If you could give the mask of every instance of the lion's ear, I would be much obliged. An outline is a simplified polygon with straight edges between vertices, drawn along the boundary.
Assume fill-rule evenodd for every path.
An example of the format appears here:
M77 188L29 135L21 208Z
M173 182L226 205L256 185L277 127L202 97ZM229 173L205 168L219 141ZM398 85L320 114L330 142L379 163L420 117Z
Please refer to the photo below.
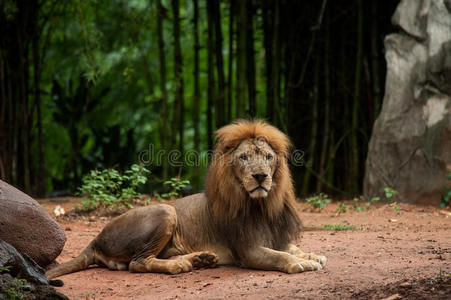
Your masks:
M216 130L215 134L216 146L216 151L223 153L225 153L229 151L233 148L234 148L234 144L236 139L236 133L239 132L239 125L238 127L236 123L232 123L230 124L222 127L217 130Z

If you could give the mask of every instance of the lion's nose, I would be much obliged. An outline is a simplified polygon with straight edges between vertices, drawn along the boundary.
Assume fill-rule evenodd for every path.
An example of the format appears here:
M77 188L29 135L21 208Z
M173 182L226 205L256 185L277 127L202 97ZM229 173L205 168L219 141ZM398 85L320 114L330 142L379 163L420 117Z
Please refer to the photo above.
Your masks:
M251 175L256 179L258 183L262 183L265 179L267 176L268 175L263 173L260 173L256 174Z

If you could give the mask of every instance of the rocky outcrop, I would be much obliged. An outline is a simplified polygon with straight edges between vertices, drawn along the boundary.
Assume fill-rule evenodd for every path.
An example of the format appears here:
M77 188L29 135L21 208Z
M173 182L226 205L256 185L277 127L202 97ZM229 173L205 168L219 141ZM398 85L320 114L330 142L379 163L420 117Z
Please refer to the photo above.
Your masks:
M29 283L34 283L40 285L51 285L62 286L62 281L58 280L49 280L45 275L45 270L41 267L27 255L19 253L13 246L4 241L0 239L0 268L3 270L0 273L7 273L15 278L24 279Z
M44 267L53 261L61 252L65 243L66 239L64 232L57 223L35 200L8 184L0 180L0 238L13 246L20 252L26 254L42 267Z
M440 196L444 191L443 187L447 184L447 175L451 170L451 120L450 115L451 101L451 0L420 0L416 1L402 0L392 18L392 23L400 28L400 32L388 35L385 40L387 71L385 94L381 113L375 123L369 145L364 183L364 195L368 198L382 195L384 187L391 187L398 191L398 200L403 202L436 204L440 202Z

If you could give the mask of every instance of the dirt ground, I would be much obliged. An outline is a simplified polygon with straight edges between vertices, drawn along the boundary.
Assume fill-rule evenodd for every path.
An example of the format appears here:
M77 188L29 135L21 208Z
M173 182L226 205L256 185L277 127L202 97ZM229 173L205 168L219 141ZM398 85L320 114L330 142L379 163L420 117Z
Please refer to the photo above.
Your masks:
M349 210L351 203L347 203L348 212L336 215L337 203L330 204L320 213L310 211L310 206L299 202L298 209L304 225L304 230L297 243L304 251L325 255L328 259L326 267L319 271L291 275L269 271L262 271L223 266L212 269L204 269L177 275L155 274L133 274L126 271L112 271L97 267L60 277L66 285L57 289L72 299L221 299L225 298L238 299L381 299L390 296L394 299L451 299L451 212L437 208L399 204L400 209L393 204L372 206L368 211L358 212ZM70 212L79 198L40 200L40 202L50 213L59 203L66 211L66 216L56 218L67 235L67 242L57 261L61 263L77 256L100 231L111 218L93 215L78 216ZM326 229L323 225L341 225L354 228L354 230L337 231Z

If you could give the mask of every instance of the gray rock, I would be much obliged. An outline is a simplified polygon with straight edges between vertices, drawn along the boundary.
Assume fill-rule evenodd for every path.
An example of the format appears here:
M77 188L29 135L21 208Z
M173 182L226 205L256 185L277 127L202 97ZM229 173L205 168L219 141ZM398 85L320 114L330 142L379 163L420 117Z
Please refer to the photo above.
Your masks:
M402 202L439 204L443 188L447 183L447 175L451 170L451 120L450 116L451 92L451 2L447 0L423 0L419 1L401 0L391 21L402 29L400 33L388 35L385 39L387 70L385 93L381 113L374 125L367 158L364 185L364 195L369 199L376 196L382 196L384 187L391 187L399 192L397 200Z
M20 252L26 254L42 267L44 267L53 261L61 252L64 246L66 239L64 232L57 223L45 210L37 201L3 181L0 180L0 238L13 246Z

